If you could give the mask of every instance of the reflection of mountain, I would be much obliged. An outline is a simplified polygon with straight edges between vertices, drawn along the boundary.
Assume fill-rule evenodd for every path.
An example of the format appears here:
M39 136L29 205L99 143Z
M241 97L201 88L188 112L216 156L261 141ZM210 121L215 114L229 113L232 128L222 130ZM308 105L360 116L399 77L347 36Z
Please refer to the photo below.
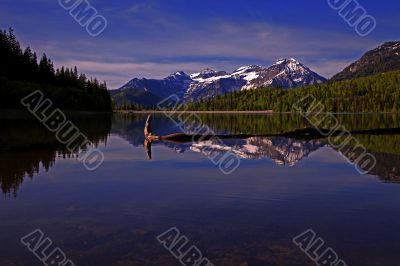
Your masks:
M125 139L131 144L137 147L138 146L143 145L144 140L143 131L143 126L145 122L145 116L130 116L118 115L114 117L113 122L111 133L120 135L121 137Z
M222 145L208 141L192 144L191 151L200 152L206 155L210 153L223 153L230 152L243 159L258 159L269 158L279 165L283 165L292 166L313 152L324 146L321 142L316 140L308 141L303 141L286 138L275 138L253 137L230 146L228 141Z
M0 134L0 187L4 194L15 194L26 177L32 177L37 174L41 167L46 171L53 166L57 157L67 157L71 156L63 145L56 140L53 134L29 115L25 118L1 119L2 127ZM246 139L224 140L224 146L209 141L180 144L169 142L154 142L153 145L163 145L179 153L190 152L209 152L222 153L229 151L237 155L244 160L251 160L269 158L280 165L291 166L297 163L325 145L325 140L312 140L308 141L285 138L254 137ZM68 116L76 126L96 145L105 141L110 131L121 136L137 147L143 146L144 139L143 134L143 127L146 116L114 116L112 130L111 126L111 117L104 115L81 115L74 117ZM380 177L383 181L400 183L400 136L395 135L377 136L355 136L376 158L377 162L375 169L370 173ZM296 127L298 119L294 116L292 123L285 118L268 116L254 116L254 118L248 117L254 123L253 127L263 127L267 122L267 129L258 129L257 133L268 133L268 128L272 131L282 132ZM207 124L219 134L248 132L250 122L246 124L246 118L242 121L237 121L238 116L218 116L213 123ZM182 131L170 119L164 116L154 116L155 134L164 135ZM226 125L216 129L210 125ZM354 158L354 154L343 154L349 158ZM188 132L192 131L190 126L185 126ZM384 125L389 128L392 124L388 122ZM205 120L211 121L213 117L209 117Z
M284 138L269 138L256 137L245 140L224 140L224 145L218 145L209 141L183 144L168 142L156 142L152 145L163 145L179 153L183 153L189 151L202 153L206 155L211 152L221 154L229 151L237 155L241 158L250 160L268 158L280 165L292 166L308 156L313 152L326 145L326 140L314 140L308 141ZM203 122L207 121L207 125L219 134L242 133L255 133L260 134L264 133L289 131L302 126L302 122L298 116L282 115L266 116L236 115L232 116L214 115L200 116ZM400 182L400 148L397 144L400 140L400 136L393 135L381 136L356 136L359 141L377 158L377 165L370 174L376 175L382 180L390 182ZM143 127L145 120L145 116L128 116L122 119L117 118L113 130L135 146L142 146L144 141L143 134ZM354 128L360 129L376 127L380 123L388 127L397 126L397 120L392 116L344 116L340 117L341 122L352 124ZM181 131L170 119L164 116L154 116L154 123L158 135L164 135ZM192 132L190 126L184 126L185 132ZM353 158L354 154L343 154L349 159Z
M111 132L119 135L128 141L128 142L136 147L143 146L144 138L143 131L146 119L146 115L117 115L114 117L113 126ZM153 117L153 122L156 126L154 133L158 135L165 135L180 131L180 129L166 116L161 115Z
M326 145L326 140L314 140L308 141L284 138L273 138L256 137L245 140L224 140L224 145L218 145L209 141L181 144L170 142L154 142L153 145L163 145L179 153L190 151L206 154L210 152L221 153L229 151L244 159L258 159L269 158L281 165L291 166L308 156L313 152ZM254 133L259 134L289 131L303 126L304 121L296 115L283 115L268 116L259 115L200 115L202 121L219 134L241 133L245 132L249 134ZM400 148L399 144L400 136L395 135L377 136L355 136L377 159L377 164L374 170L370 173L379 176L382 180L390 182L400 182ZM126 139L135 146L143 146L143 127L145 120L145 116L127 116L123 118L116 117L113 132ZM374 128L381 124L388 128L397 126L399 121L390 115L384 116L380 115L368 116L339 116L340 123L352 125L357 129ZM154 124L158 135L164 135L181 131L169 118L162 116L154 116ZM184 126L185 132L192 132L190 126ZM350 159L355 154L343 154Z
M67 157L74 156L55 138L55 134L49 131L31 116L20 115L23 117L16 119L1 119L2 129L0 132L0 187L4 194L15 194L27 175L31 178L38 173L41 165L47 171L53 166L57 156L66 158ZM71 120L88 139L96 146L103 142L105 142L111 127L111 116L107 115L79 115L79 117L70 116Z
M244 140L224 140L224 145L218 145L209 141L202 142L181 144L170 142L155 142L154 145L163 145L173 150L178 153L183 153L191 150L195 152L200 152L205 153L210 151L224 153L228 151L235 154L244 159L257 159L270 158L280 165L293 165L319 148L324 146L321 141L303 141L285 138L265 138L255 137ZM119 116L115 117L112 132L121 136L136 147L143 146L144 139L143 132L143 126L147 117L143 115L138 116ZM180 128L176 125L170 119L165 116L153 116L153 124L157 125L155 130L157 135L165 135L180 131L183 128L186 133L194 132L192 127L185 125ZM215 130L220 134L229 134L228 130Z

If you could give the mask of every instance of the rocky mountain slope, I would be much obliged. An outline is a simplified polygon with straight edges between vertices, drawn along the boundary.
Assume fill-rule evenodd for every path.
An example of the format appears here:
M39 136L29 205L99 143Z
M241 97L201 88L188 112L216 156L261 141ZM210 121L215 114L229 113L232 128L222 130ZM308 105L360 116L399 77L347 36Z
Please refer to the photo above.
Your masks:
M356 78L359 77L369 76L375 74L392 71L400 69L400 42L388 42L370 51L365 54L358 60L347 67L341 72L332 77L331 81L336 81Z

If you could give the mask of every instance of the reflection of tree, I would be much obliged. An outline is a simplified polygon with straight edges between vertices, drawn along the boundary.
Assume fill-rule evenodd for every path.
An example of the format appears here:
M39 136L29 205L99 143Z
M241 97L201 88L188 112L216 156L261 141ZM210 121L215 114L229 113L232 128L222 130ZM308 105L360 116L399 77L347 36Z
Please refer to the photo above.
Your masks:
M355 135L354 137L366 148L368 152L374 156L376 160L376 164L373 170L369 174L377 175L380 179L387 182L400 183L400 146L397 144L400 143L400 136L396 135L390 136L375 136L371 135L363 136ZM349 151L342 154L351 161L353 161L361 156L361 150L357 149L351 149L351 147L354 147L355 143L350 143L348 150L347 148L343 149L343 151Z
M400 155L387 154L381 153L373 153L377 161L377 163L375 169L370 173L378 176L383 180L387 182L400 183Z
M18 189L23 182L26 176L31 178L39 172L40 165L47 171L52 167L57 156L66 157L74 156L55 138L55 134L49 131L40 123L32 118L27 117L23 119L1 119L2 129L0 133L0 186L4 194L12 194L16 195ZM107 136L111 129L111 115L80 115L78 118L71 114L71 120L88 139L96 146L106 141Z
M375 175L379 177L382 181L394 183L400 183L400 155L386 153L369 152L374 156L376 160L376 166L367 174ZM343 155L352 162L354 163L357 158L363 154L360 152L344 152ZM361 169L365 171L370 170L363 167L359 165ZM348 151L352 150L349 147Z
M221 115L199 114L202 124L209 127L215 132L219 134L273 134L291 131L297 128L302 128L309 125L305 119L299 115L288 114L266 115ZM257 159L265 157L271 158L280 164L291 165L295 164L311 152L316 150L328 143L326 138L304 140L298 140L294 137L286 138L257 138L239 141L224 141L228 147L243 155L244 159ZM365 148L377 158L377 165L371 173L378 176L384 181L393 182L400 182L400 171L399 167L400 157L400 135L353 135ZM349 130L359 130L391 128L400 128L400 122L395 115L386 115L337 115L338 122ZM135 146L144 145L143 129L146 117L145 115L130 115L128 116L117 116L113 131L126 139ZM171 120L162 115L154 116L154 131L160 135L165 135L180 131ZM199 150L200 146L189 143L158 142L154 145L164 145L180 153L195 149ZM190 124L191 118L184 127L186 132L191 132ZM350 159L355 154L343 154Z
M8 194L14 194L16 197L16 193L21 184L23 183L25 176L32 177L39 172L39 168L41 164L46 170L53 166L55 159L56 155L56 151L46 151L20 151L16 152L12 151L4 152L5 151L0 152L0 183L3 193Z
M202 123L210 127L216 132L235 134L258 134L279 133L291 131L297 129L311 126L304 117L298 114L281 114L265 115L243 114L228 115L224 114L198 114ZM370 115L349 115L341 114L336 116L339 124L344 126L348 131L384 128L400 128L400 120L398 119L398 115L382 114ZM322 128L330 128L335 125L326 125ZM189 118L188 121L193 121L194 119Z

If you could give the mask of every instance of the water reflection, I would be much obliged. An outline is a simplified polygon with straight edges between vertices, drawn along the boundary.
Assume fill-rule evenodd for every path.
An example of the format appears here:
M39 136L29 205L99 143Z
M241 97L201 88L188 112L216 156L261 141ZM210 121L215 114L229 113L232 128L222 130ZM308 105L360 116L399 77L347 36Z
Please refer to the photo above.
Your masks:
M144 144L145 150L147 154L149 160L153 159L152 158L152 142L150 140L146 139L145 138Z
M89 172L71 157L50 133L32 119L2 119L1 144L1 185L4 193L8 195L19 192L16 199L6 198L0 205L1 234L4 245L0 245L0 265L33 265L39 261L20 244L20 237L39 227L55 241L77 265L175 265L179 263L156 240L157 235L173 226L190 235L191 244L196 244L215 265L312 265L311 261L292 242L292 238L308 228L313 228L351 265L397 265L400 234L396 227L400 221L400 185L384 184L371 175L361 176L323 140L309 140L279 137L259 137L225 140L223 148L210 141L187 143L162 142L144 143L143 130L145 116L120 116L108 117L83 115L74 121L104 152L106 161L97 171ZM246 117L226 116L203 118L218 134L283 132L302 126L303 121L299 117L281 116L262 116ZM373 173L386 183L400 181L398 165L399 153L398 136L356 136L376 157L379 163ZM227 148L242 158L241 167L230 176L223 175L203 154L205 147L220 152ZM176 125L164 116L155 116L153 126L156 134L165 135L180 131ZM361 123L357 127L370 127ZM190 126L186 125L185 130L190 131ZM33 178L35 182L25 182Z
M153 145L162 145L171 149L178 153L193 152L200 153L206 156L210 154L231 152L240 158L246 160L270 159L280 166L293 166L313 153L324 147L330 147L326 139L314 140L308 140L280 137L269 138L265 137L252 137L247 139L233 140L223 140L223 144L212 141L205 141L190 143L177 143L165 141L159 142ZM201 118L211 124L207 124L216 134L236 134L245 133L249 134L282 133L306 126L307 122L299 116L293 115L283 115L267 116L251 115L217 116L205 115ZM400 146L396 144L400 142L400 135L355 135L354 137L377 159L376 167L369 173L377 176L384 182L400 183ZM342 115L337 117L340 123L350 130L363 130L381 128L395 128L400 126L394 115L372 115L368 116L348 115ZM136 147L142 144L143 136L136 133L141 131L145 120L145 116L135 116L134 128L130 122L121 135ZM182 126L187 133L194 132L189 123L179 127L165 117L156 115L157 135L167 135L179 131ZM352 149L357 143L349 143L349 147L337 152L343 156L349 161L354 163L356 158L360 157L359 150ZM145 140L145 147L147 154L151 159L151 143ZM129 115L121 118L129 121ZM248 131L251 127L255 131Z
M208 152L223 153L229 151L244 160L271 160L281 166L293 166L320 149L328 145L326 140L303 140L280 137L269 138L265 137L254 137L245 139L223 140L224 145L209 141L189 143L158 142L152 143L144 140L143 129L146 117L141 115L117 115L113 117L106 115L70 115L70 118L89 139L94 144L106 143L110 133L115 134L125 139L135 147L144 147L143 156L152 159L154 154L153 148L161 145L168 148L177 153L197 153L206 156ZM3 194L16 196L18 189L26 178L33 178L38 172L41 166L46 172L55 164L58 158L72 158L74 154L69 153L66 148L55 139L54 135L28 115L1 117L2 127L0 134L0 184ZM234 134L243 133L259 134L283 132L303 127L307 124L301 117L293 115L280 115L270 116L256 115L248 116L244 115L218 116L204 115L203 121L218 134ZM383 181L396 183L400 182L400 148L399 144L400 138L397 134L389 136L356 136L359 141L377 158L377 165L371 173L377 176ZM338 118L348 129L365 129L383 127L398 127L399 120L390 115L367 118L347 115ZM154 129L159 136L179 132L180 128L165 116L160 115L154 117ZM355 154L342 154L351 161ZM190 132L190 123L187 124L184 131ZM378 125L378 121L383 122Z
M68 149L56 139L54 134L49 131L41 124L27 113L19 112L17 115L0 116L2 127L0 134L0 181L1 189L4 194L10 194L16 196L18 189L23 182L25 177L32 178L38 173L41 167L47 172L55 163L57 158L63 159L75 157L77 155L68 151ZM90 141L97 147L100 143L105 143L111 128L111 121L112 117L109 115L92 115L88 114L82 115L73 113L68 115L71 120Z

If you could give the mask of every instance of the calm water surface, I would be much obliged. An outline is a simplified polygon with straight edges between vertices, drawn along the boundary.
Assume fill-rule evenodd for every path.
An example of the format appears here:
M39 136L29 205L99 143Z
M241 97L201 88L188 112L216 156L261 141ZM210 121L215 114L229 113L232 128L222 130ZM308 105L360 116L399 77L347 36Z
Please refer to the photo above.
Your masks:
M39 227L77 265L182 265L157 241L156 236L172 227L176 227L216 265L316 265L291 242L294 237L311 228L350 265L400 265L400 136L355 136L377 158L377 165L369 175L360 175L346 159L350 155L342 154L328 145L326 140L305 140L257 137L246 139L224 141L225 146L240 158L240 167L232 175L225 175L202 153L204 146L221 153L221 148L209 142L191 143L174 143L158 142L144 148L143 128L146 117L139 116L71 114L70 118L104 153L105 161L97 171L89 171L55 139L53 135L28 115L5 113L1 115L0 150L0 180L2 195L0 202L0 265L44 265L20 243L20 238ZM308 125L301 117L292 115L204 115L201 120L219 134L263 134L283 132ZM337 118L348 129L365 129L391 127L400 127L400 117L393 115L342 115ZM153 132L163 135L179 131L176 125L166 117L158 114L153 121ZM190 126L185 125L185 131L190 132Z

